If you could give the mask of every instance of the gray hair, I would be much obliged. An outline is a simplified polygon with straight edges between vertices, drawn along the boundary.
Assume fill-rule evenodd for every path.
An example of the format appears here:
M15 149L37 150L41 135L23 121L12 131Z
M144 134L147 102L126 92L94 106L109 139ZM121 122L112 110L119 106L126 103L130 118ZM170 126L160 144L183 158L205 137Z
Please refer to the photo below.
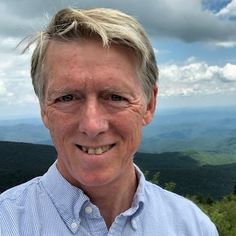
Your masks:
M139 66L138 76L142 84L145 97L149 101L154 87L158 79L158 70L153 49L147 36L141 25L132 17L117 10L103 8L89 9L82 9L66 8L59 11L52 19L47 28L35 35L30 41L26 47L25 50L29 48L32 44L37 43L33 53L31 61L31 74L34 90L41 104L44 102L46 81L43 74L43 66L48 45L50 40L71 41L79 40L77 38L100 38L104 47L108 47L112 44L116 44L129 47L134 51L138 60Z

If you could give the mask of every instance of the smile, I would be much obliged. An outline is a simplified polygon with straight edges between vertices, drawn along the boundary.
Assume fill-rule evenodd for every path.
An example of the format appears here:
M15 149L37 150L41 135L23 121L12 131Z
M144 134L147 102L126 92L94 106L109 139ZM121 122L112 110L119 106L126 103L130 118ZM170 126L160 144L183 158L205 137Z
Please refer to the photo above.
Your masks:
M100 155L106 152L112 148L115 144L111 144L113 145L107 145L95 148L91 147L81 146L82 145L77 145L78 148L84 152L90 155Z

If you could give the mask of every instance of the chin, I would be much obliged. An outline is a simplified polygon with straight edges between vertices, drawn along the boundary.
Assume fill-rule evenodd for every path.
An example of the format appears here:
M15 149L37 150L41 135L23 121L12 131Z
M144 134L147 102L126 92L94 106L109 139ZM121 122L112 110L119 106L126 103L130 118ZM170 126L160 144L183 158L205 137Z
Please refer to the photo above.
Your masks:
M85 178L80 177L78 181L82 187L100 187L104 186L109 185L109 183L113 182L113 178L109 176L107 176L103 174L102 175L98 175L94 176L95 175L90 176L86 176Z

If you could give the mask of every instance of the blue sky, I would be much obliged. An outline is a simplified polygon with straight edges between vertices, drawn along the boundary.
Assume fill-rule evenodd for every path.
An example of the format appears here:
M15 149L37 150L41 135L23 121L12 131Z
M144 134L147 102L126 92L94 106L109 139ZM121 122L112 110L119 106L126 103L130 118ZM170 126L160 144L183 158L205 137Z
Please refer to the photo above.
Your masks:
M0 27L0 118L37 116L39 112L39 107L31 85L30 74L30 53L22 55L14 48L22 38L39 30L44 26L55 12L63 7L72 6L83 8L98 7L109 7L121 10L136 17L144 27L150 38L157 57L157 62L160 70L159 93L158 104L160 108L181 107L236 106L236 0L164 0L150 0L146 1L136 0L79 0L75 1L63 0L46 1L38 0L1 0L0 5L1 20Z

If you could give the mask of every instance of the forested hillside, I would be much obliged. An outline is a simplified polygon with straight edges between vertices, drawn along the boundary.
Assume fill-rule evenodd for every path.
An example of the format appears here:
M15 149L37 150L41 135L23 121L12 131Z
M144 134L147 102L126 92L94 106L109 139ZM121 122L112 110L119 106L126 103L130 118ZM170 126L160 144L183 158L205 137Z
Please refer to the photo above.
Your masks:
M214 199L220 199L224 196L232 193L236 179L236 164L231 160L232 163L226 164L218 164L224 161L218 157L218 161L214 160L215 165L209 165L209 159L204 158L200 161L201 154L196 152L168 152L164 153L158 154L136 153L135 157L135 163L144 171L149 171L150 180L155 173L160 172L160 185L163 186L167 182L172 182L176 183L175 192L182 195L191 194L210 197ZM51 146L21 143L7 142L0 142L0 192L8 188L26 181L36 176L41 175L46 172L48 168L56 159L56 150Z
M234 186L236 182L236 163L217 165L213 165L205 164L203 159L201 163L195 156L196 152L192 152L187 153L181 152L169 152L158 154L154 154L136 153L135 161L140 168L144 171L149 171L150 179L155 172L160 172L160 176L159 181L161 186L164 186L164 183L168 182L172 182L176 183L175 192L182 195L187 195L187 194L203 196L204 197L209 197L215 199L220 199L224 196L229 194L233 192ZM198 152L198 159L202 155ZM209 163L208 159L204 160ZM219 163L223 160L219 159Z
M1 192L11 187L24 182L37 176L39 176L46 172L49 166L54 162L56 158L56 154L55 149L51 146L30 144L9 142L0 142L0 192Z

